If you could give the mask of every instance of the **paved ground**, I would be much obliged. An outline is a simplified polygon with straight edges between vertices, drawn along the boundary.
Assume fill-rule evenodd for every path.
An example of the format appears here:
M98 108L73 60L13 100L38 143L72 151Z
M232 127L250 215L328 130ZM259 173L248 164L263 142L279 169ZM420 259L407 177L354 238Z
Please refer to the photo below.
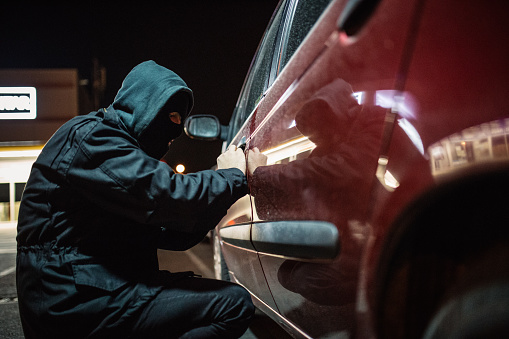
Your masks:
M8 226L0 224L0 339L19 339L24 338L19 317L15 285L15 227L12 225ZM212 264L213 260L211 244L207 241L204 241L189 251L181 252L159 251L160 269L167 269L171 271L184 271L191 270L205 277L213 278L213 273ZM240 339L278 338L279 339L289 338L288 334L261 312L257 312L251 328Z
M18 306L16 295L15 280L15 258L16 254L15 239L15 228L11 225L0 225L0 339L13 339L24 338L22 333L21 324L19 319Z

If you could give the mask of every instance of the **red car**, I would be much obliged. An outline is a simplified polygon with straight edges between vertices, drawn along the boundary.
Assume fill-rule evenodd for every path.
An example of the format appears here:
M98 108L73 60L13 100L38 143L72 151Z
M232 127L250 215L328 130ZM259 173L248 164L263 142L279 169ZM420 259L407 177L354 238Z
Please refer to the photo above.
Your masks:
M246 149L258 148L268 156L268 166L259 167L249 178L251 194L238 201L215 230L216 270L218 277L239 283L250 291L256 304L294 337L351 338L466 338L509 337L509 45L509 1L389 0L281 1L256 53L229 126L221 126L213 116L191 116L186 122L186 133L204 139L224 138L226 144L245 145Z

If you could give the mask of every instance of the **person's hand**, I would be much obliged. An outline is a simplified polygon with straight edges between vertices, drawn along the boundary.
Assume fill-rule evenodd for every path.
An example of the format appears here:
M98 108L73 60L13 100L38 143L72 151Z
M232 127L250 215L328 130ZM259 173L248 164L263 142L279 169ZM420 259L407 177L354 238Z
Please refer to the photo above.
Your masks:
M217 169L237 168L241 170L246 175L246 161L244 153L242 149L238 148L234 145L230 145L226 152L222 153L217 159Z
M247 167L250 174L253 174L255 170L258 166L265 166L267 163L267 156L259 151L260 150L256 147L250 150L249 150L247 159L248 159Z

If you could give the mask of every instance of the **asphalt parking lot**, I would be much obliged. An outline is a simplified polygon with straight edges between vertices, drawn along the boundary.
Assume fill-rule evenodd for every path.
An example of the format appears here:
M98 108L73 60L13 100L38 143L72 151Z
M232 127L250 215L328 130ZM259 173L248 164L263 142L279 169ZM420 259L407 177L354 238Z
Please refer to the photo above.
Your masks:
M4 339L13 339L24 338L21 327L21 323L19 319L17 297L15 283L15 266L16 250L15 235L16 233L15 226L11 224L0 225L0 338Z

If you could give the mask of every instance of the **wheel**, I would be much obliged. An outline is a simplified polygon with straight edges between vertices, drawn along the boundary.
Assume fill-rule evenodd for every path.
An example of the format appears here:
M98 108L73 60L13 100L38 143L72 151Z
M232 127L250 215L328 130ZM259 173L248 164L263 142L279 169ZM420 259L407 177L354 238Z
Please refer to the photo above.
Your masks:
M395 226L392 243L386 245L391 259L384 262L385 267L380 270L385 276L380 277L380 290L377 302L377 329L380 338L502 338L509 333L509 302L509 230L506 226L509 222L509 211L505 197L509 184L506 167L502 167L499 174L495 171L491 174L473 175L443 185L422 197L402 215L400 224Z
M466 265L460 271L456 283L452 285L442 302L432 317L425 331L423 338L430 339L452 338L481 339L509 338L509 266L508 262L509 254L509 248L505 242L497 245L492 244L489 248L482 252L476 252L470 261L465 261Z
M432 319L423 337L425 339L436 339L445 338L449 339L462 338L470 339L479 338L509 338L509 281L503 281L478 287L451 299L443 306L439 310Z
M213 244L214 266L214 272L215 278L219 280L230 281L230 278L227 266L222 253L219 238L215 230L212 233Z

